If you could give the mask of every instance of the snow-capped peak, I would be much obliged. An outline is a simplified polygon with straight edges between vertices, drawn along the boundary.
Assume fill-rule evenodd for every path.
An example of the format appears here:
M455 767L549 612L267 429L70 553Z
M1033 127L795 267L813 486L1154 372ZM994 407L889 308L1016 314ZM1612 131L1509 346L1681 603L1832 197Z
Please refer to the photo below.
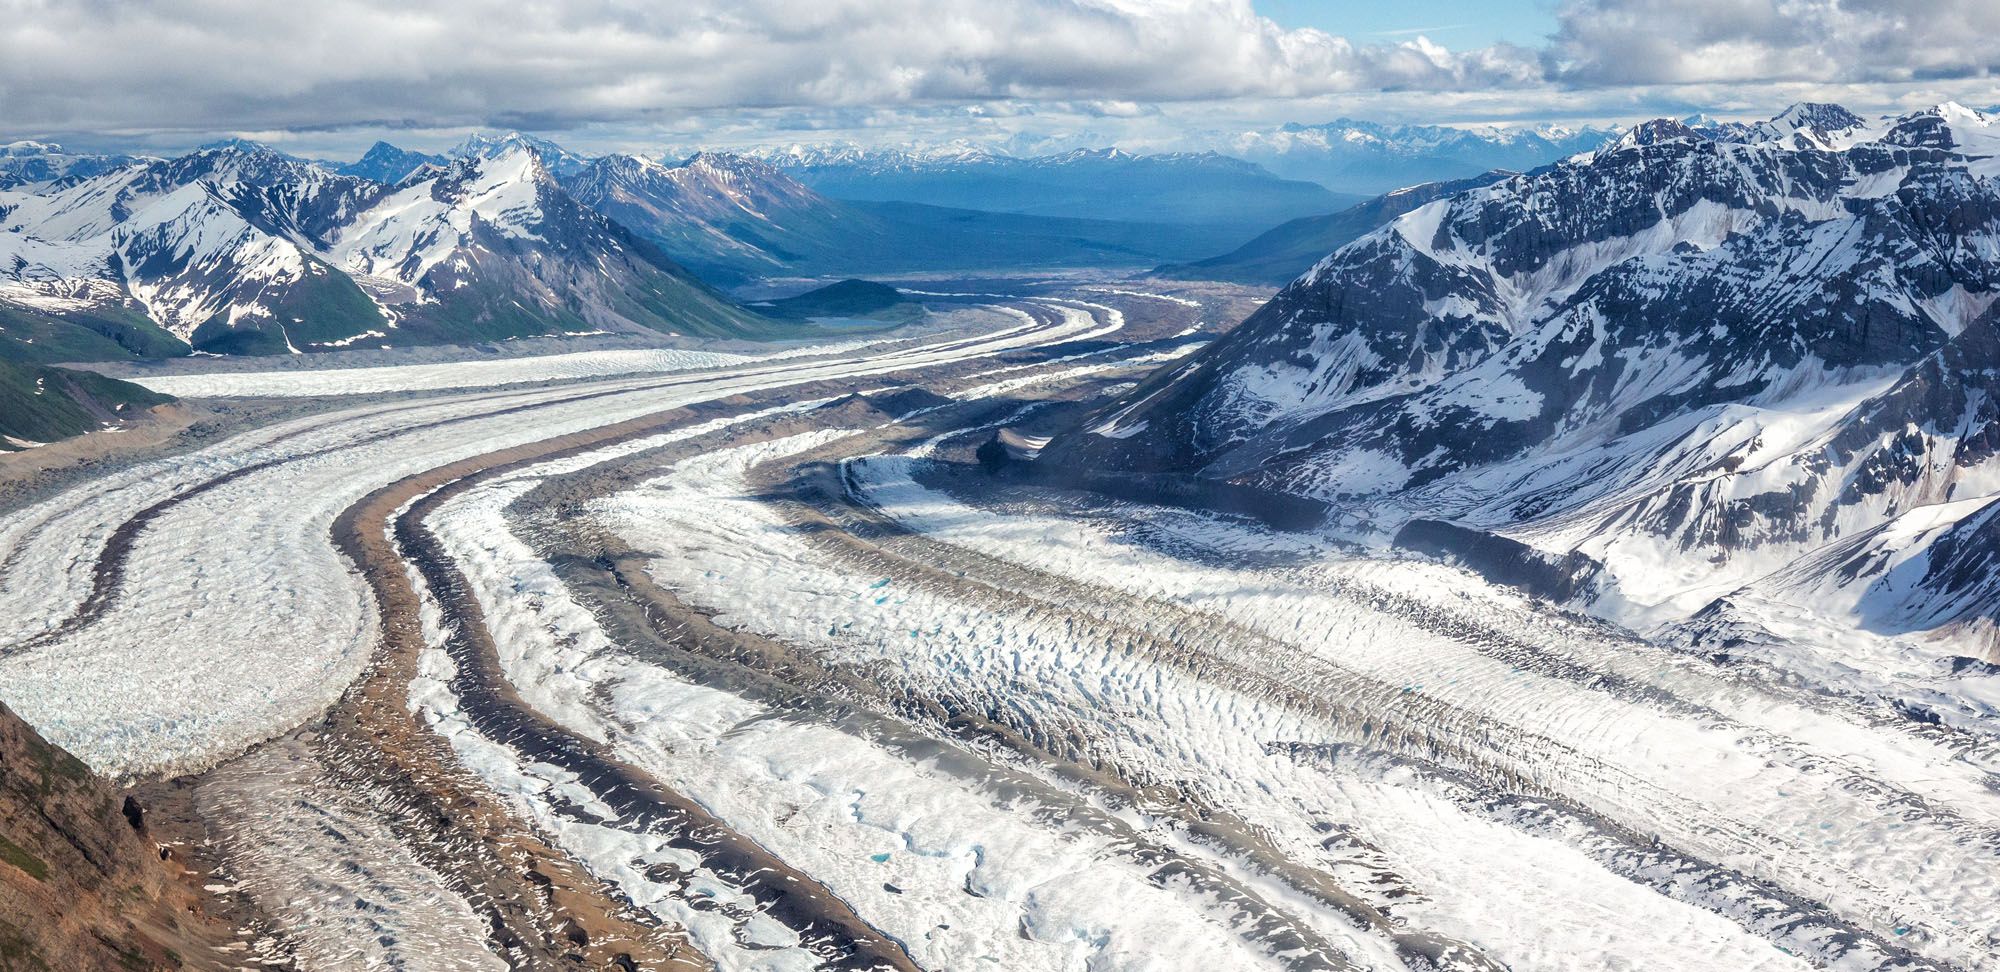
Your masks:
M1946 101L1925 110L1924 113L1938 116L1952 122L1967 122L1982 125L1990 124L1991 120L1987 114L1954 101Z
M553 184L537 152L524 144L498 148L494 156L461 158L427 178L409 179L342 230L333 247L334 261L351 272L413 284L465 246L478 224L517 239L534 239L541 218L543 193Z
M1864 120L1839 104L1825 103L1799 102L1792 105L1770 120L1770 124L1782 133L1788 133L1805 130L1828 132L1840 131L1859 127L1865 124Z
M1838 104L1802 102L1793 104L1773 118L1755 127L1762 139L1784 141L1790 148L1833 150L1843 149L1866 137L1869 133L1867 121Z
M197 152L212 152L231 151L247 154L265 154L284 155L263 142L239 137L230 137L209 142L199 146Z
M1622 135L1608 147L1608 152L1639 146L1647 146L1680 139L1698 139L1703 137L1700 132L1677 120L1666 118L1658 118L1637 125Z
M559 176L566 176L587 166L590 160L546 139L516 131L511 131L497 136L484 133L473 133L446 154L455 158L493 158L520 149L525 149L539 155L547 169Z
M1882 141L1906 146L1944 149L1970 156L1985 157L2000 155L2000 118L1955 102L1950 101L1894 119Z
M697 171L709 171L764 178L779 177L776 167L765 161L734 153L710 151L700 151L686 159L679 167Z
M24 158L51 155L67 154L59 144L29 140L21 140L0 145L0 157L9 158Z

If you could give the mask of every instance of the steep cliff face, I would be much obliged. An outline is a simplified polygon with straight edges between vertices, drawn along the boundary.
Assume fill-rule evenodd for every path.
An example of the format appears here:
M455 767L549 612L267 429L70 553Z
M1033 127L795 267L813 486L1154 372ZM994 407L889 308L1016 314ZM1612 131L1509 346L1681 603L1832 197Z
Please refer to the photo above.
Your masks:
M158 970L232 967L215 945L229 937L229 930L207 916L204 896L155 843L139 806L66 752L50 744L5 706L0 704L0 970Z

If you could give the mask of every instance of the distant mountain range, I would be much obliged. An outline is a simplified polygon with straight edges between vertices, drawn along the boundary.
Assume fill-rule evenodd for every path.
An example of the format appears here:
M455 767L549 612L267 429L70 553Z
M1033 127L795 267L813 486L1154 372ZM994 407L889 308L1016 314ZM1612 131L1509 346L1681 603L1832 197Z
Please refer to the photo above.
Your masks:
M1538 126L1528 128L1391 125L1347 119L1314 125L1289 124L1275 129L1213 136L1221 150L1255 163L1284 178L1316 182L1336 192L1371 195L1422 183L1470 178L1491 170L1526 171L1605 145L1623 133L1617 128Z
M1401 187L1339 212L1299 218L1271 229L1233 252L1189 263L1164 265L1155 272L1169 278L1223 280L1255 284L1282 284L1290 281L1325 254L1404 213L1443 196L1490 184L1516 173L1503 167L1466 178L1422 183ZM1596 149L1608 145L1626 146L1682 137L1701 137L1724 141L1778 144L1800 149L1837 149L1870 130L1870 123L1839 105L1797 104L1767 122L1721 122L1698 115L1677 121L1661 119L1628 129L1541 130L1501 139L1494 133L1469 132L1445 142L1464 148L1489 138L1506 151L1485 156L1493 159L1512 151L1516 159L1533 159L1543 152L1528 150L1539 143L1550 152L1564 152L1582 141L1597 141ZM1438 144L1437 129L1417 129L1417 138L1397 144ZM1359 139L1362 143L1379 147L1393 143L1380 139ZM1468 159L1482 154L1468 151Z
M1024 268L1179 266L1168 273L1274 283L1311 256L1460 184L1428 185L1357 206L1317 185L1281 178L1254 163L1211 153L1139 156L1111 149L1017 159L960 145L924 152L791 147L760 159L708 152L675 162L618 154L592 159L530 134L475 135L445 154L426 154L379 142L353 163L314 163L244 140L223 141L176 159L73 153L51 144L20 142L0 148L0 333L16 360L40 362L124 355L303 352L367 345L433 343L600 330L742 336L787 329L709 289L765 277L833 277ZM1373 151L1524 163L1609 135L1601 131L1479 132L1341 122L1252 141L1296 155L1315 145L1375 145ZM1760 126L1710 126L1710 137L1843 140L1859 119L1784 115ZM1655 125L1617 134L1615 145L1672 133ZM1233 246L1236 254L1187 264Z
M42 184L69 177L86 177L103 173L135 161L131 156L70 153L58 144L32 141L18 141L0 145L0 189L8 189L33 184Z
M609 155L593 161L564 182L577 199L650 239L707 279L730 285L762 276L840 276L911 272L982 271L1037 267L1147 267L1160 259L1198 255L1240 231L1180 223L1159 224L989 212L898 201L857 201L830 198L794 179L791 172L754 158L720 153L700 153L676 164L630 155Z
M1333 211L1358 200L1311 182L1281 178L1255 164L1210 152L1137 155L1116 149L1084 150L1024 159L965 147L922 153L796 146L757 155L827 196L848 200L912 202L944 207L1044 216L1164 224L1202 224L1228 228L1246 235L1299 216Z
M1052 466L1164 473L1275 491L1329 503L1359 539L1510 562L1509 575L1562 574L1543 594L1571 597L1633 625L1677 620L1741 638L1769 620L1768 605L1789 604L1885 635L1945 628L1994 641L2000 506L2000 118L1953 105L1868 123L1835 106L1801 105L1762 125L1697 127L1667 119L1637 127L1594 152L1447 196L1407 212L1325 256L1237 330L1125 395L1041 453Z

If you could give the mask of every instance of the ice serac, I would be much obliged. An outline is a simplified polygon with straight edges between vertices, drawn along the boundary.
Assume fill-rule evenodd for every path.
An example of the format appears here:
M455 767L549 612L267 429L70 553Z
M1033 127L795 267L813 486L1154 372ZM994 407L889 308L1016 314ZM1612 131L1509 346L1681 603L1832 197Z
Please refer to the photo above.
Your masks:
M1685 617L1732 595L1817 604L1877 632L1981 627L1993 610L1976 551L2000 484L1993 382L2000 275L2000 129L1990 117L1952 104L1870 126L1836 106L1800 105L1739 138L1664 120L1635 127L1612 146L1428 204L1333 252L1223 341L1147 381L1043 451L1043 459L1222 479L1313 497L1349 513L1361 532L1385 541L1414 520L1449 523L1566 562L1572 553L1601 568L1581 598L1635 623Z

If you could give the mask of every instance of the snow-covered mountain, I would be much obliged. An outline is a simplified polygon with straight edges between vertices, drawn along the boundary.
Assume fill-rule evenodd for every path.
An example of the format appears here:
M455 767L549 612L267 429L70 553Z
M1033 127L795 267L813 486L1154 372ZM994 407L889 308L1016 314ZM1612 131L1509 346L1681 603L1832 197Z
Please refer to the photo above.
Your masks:
M657 248L568 195L544 165L544 151L518 146L485 158L462 158L427 178L408 180L342 226L328 248L332 259L381 302L392 323L450 339L503 337L559 330L573 331L646 329L703 336L753 333L762 324L697 281Z
M170 160L140 160L94 177L65 179L31 191L0 191L0 307L30 327L66 320L108 337L106 322L144 321L194 349L227 353L293 352L369 343L432 343L568 331L642 328L690 333L745 333L764 325L692 279L656 248L569 197L544 167L541 152L524 146L414 172L394 187L249 145L229 145Z
M865 171L887 171L949 165L969 165L1017 159L1010 153L968 140L959 139L935 143L915 143L898 146L866 146L850 141L815 143L791 143L784 146L747 149L739 153L787 170L808 170L822 168L844 168Z
M1221 134L1213 137L1222 151L1259 164L1284 178L1314 181L1338 192L1372 195L1420 183L1470 178L1491 170L1527 171L1606 144L1620 134L1617 129L1544 125L1520 128L1485 126L1464 128L1429 125L1395 125L1343 118L1317 125L1289 124L1273 129Z
M571 177L588 165L591 160L546 139L515 131L502 134L475 133L469 136L447 153L447 158L480 159L492 159L524 149L530 150L537 154L546 168L559 179Z
M1840 105L1824 103L1796 103L1769 120L1746 122L1739 121L1727 122L1698 114L1681 119L1678 124L1705 137L1719 140L1751 143L1780 142L1794 148L1838 149L1881 134L1890 119L1884 119L1881 124L1873 124ZM1652 125L1659 127L1660 121L1656 120Z
M1702 624L1740 639L1743 604L1780 604L1870 632L1952 631L1992 639L1992 508L2000 483L2000 120L1953 104L1867 126L1840 112L1807 105L1726 140L1670 120L1639 127L1612 146L1419 207L1327 256L1227 338L1147 382L1042 453L1047 462L1190 474L1324 500L1358 538L1511 558L1518 573L1524 557L1568 575L1558 587L1621 621Z
M380 191L373 183L336 175L314 165L271 152L230 147L200 151L177 159L140 161L93 178L60 182L40 193L0 195L0 300L58 316L131 308L190 346L222 351L272 344L282 351L294 327L314 339L340 336L350 317L378 320L371 304L317 253L335 226L369 204Z

